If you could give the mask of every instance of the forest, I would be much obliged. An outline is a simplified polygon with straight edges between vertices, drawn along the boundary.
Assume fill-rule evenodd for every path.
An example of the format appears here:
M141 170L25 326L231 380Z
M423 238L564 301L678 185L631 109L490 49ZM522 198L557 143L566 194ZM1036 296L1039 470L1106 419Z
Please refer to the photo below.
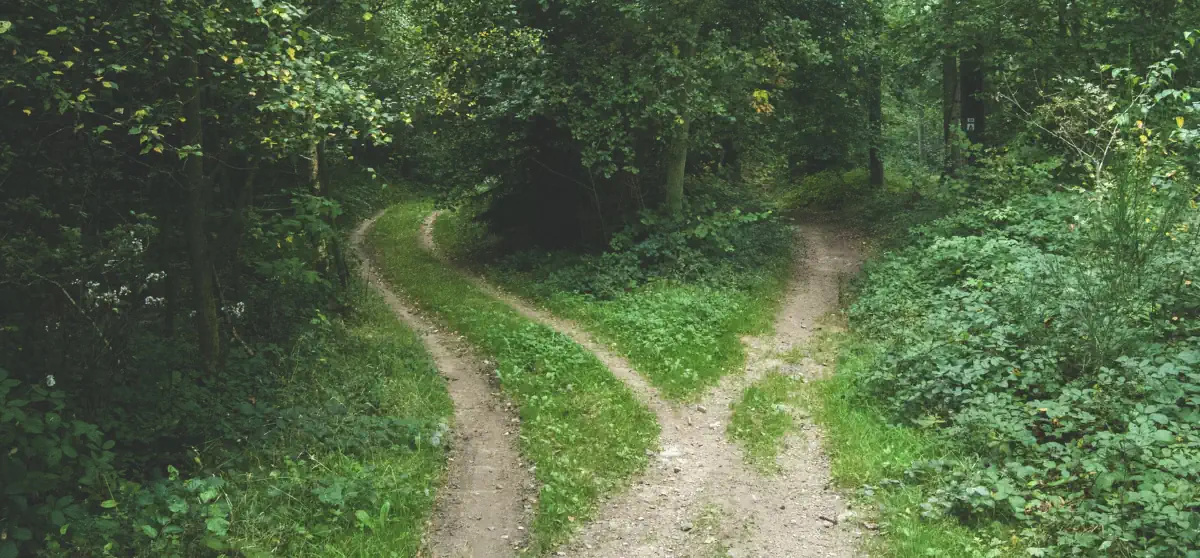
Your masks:
M0 556L392 557L1169 556L1200 557L1200 282L1200 3L1189 0L5 0L0 18Z

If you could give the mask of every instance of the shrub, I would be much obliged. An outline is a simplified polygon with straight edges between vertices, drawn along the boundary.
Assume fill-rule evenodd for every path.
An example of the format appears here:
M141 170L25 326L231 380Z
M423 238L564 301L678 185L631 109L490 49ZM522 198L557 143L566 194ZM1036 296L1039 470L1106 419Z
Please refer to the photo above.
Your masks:
M884 342L888 350L858 378L861 388L887 404L898 419L927 428L938 426L961 444L982 453L981 467L937 476L953 480L942 483L926 504L928 514L950 513L965 519L998 518L1045 529L1049 551L1063 554L1101 551L1143 555L1173 555L1198 546L1200 459L1200 346L1191 320L1200 310L1200 297L1189 280L1198 271L1192 241L1181 232L1200 224L1195 210L1184 217L1171 210L1170 196L1140 205L1119 220L1110 213L1122 194L1112 191L1103 200L1076 193L1027 196L1007 204L963 211L914 230L911 245L872 264L858 286L862 295L850 312L856 328ZM1111 243L1109 230L1123 219L1154 227L1165 240L1137 244ZM1119 270L1116 260L1143 262L1136 270Z

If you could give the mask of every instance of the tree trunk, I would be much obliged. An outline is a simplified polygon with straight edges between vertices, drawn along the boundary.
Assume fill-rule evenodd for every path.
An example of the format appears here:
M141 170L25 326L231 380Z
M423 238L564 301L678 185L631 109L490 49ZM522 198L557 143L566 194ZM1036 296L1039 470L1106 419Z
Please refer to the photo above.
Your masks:
M944 144L944 175L953 176L961 156L959 151L957 130L958 100L958 89L959 83L957 67L957 57L952 54L944 54L942 62L943 68L943 122Z
M957 141L956 125L958 108L958 91L959 83L957 63L957 56L951 43L947 42L943 44L942 65L944 154L944 175L953 177L960 157ZM953 30L954 22L953 12L955 4L954 0L943 0L944 35L950 37Z
M740 153L736 142L732 136L724 138L720 141L721 151L721 158L720 167L727 180L734 184L740 184L742 181L742 169Z
M176 331L176 318L178 314L178 308L179 286L178 279L171 263L172 246L170 240L169 226L164 218L159 224L159 232L157 245L158 265L166 275L159 288L160 296L164 299L163 332L165 337L173 338Z
M923 138L924 134L923 130L924 118L924 108L922 107L919 117L917 119L917 160L922 169L925 163Z
M961 62L962 67L960 73L962 102L961 109L961 126L971 144L984 144L986 139L985 130L986 105L984 96L985 76L983 65L983 54L982 47L975 45L964 53Z
M876 57L867 68L868 76L868 115L870 134L869 163L869 183L873 188L882 189L885 185L884 163L881 157L882 133L882 69L880 61Z
M191 84L187 93L191 97L184 102L184 114L186 118L183 128L183 143L200 149L199 153L193 152L185 159L184 170L188 199L185 222L194 304L202 370L210 376L215 373L220 353L220 339L218 318L206 229L206 183L204 172L202 148L203 138L201 89L198 63L192 58L185 63Z
M686 168L690 123L687 119L676 125L675 135L671 138L666 153L665 205L669 214L676 217L682 215L684 196L684 183Z
M237 299L241 299L243 289L238 264L239 253L242 239L245 233L249 210L253 203L255 186L258 170L258 163L252 163L244 178L242 186L235 198L232 213L224 232L226 253L227 263L229 267L229 286Z
M331 213L328 218L328 223L333 232L328 241L329 243L330 256L339 281L342 286L348 285L351 277L349 265L342 244L342 238L337 232L340 222L340 206L335 213ZM332 200L334 196L334 184L330 174L329 161L326 154L324 140L317 142L315 154L317 162L317 178L321 195Z

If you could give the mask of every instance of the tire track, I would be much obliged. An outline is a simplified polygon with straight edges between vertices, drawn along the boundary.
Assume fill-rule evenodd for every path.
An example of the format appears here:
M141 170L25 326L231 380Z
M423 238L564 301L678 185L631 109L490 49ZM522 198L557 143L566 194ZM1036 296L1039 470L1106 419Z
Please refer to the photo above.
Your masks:
M447 380L448 390L454 404L454 421L446 482L438 497L426 546L435 558L512 557L524 546L536 492L531 490L532 476L520 460L515 433L515 408L501 396L484 368L487 361L481 359L459 338L434 326L394 293L375 271L363 247L364 238L381 212L359 225L352 235L352 244L361 261L361 272L364 279L381 294L397 317L417 332L440 372Z

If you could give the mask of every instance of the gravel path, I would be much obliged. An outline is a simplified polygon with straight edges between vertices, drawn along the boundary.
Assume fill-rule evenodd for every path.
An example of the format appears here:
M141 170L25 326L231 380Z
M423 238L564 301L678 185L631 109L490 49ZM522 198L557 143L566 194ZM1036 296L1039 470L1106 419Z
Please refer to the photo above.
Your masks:
M742 460L741 450L724 435L733 404L746 386L782 364L772 356L807 342L819 326L816 319L837 308L842 279L856 270L861 261L860 242L832 223L812 223L799 227L805 254L797 260L794 281L777 316L774 335L744 339L748 354L746 374L727 377L698 404L681 405L665 401L625 360L574 323L554 316L473 276L475 283L528 317L553 327L592 351L656 413L662 426L661 449L649 468L631 489L605 502L597 517L556 554L601 558L624 557L848 557L858 555L855 540L863 534L849 518L842 497L830 487L828 459L822 452L820 431L808 424L793 438L778 459L780 473L765 477ZM425 222L423 242L433 252L432 225L437 216L435 212ZM814 376L821 372L815 365L805 365L792 373Z

